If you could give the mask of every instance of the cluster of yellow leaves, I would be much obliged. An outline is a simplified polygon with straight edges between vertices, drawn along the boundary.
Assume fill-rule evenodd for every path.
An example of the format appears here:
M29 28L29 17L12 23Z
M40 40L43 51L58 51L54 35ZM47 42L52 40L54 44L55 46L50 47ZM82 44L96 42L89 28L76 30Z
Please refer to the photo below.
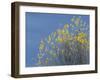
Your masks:
M74 39L78 41L78 42L82 44L86 44L88 42L86 38L86 34L82 32L79 32L81 33L77 33L79 34L75 36Z
M58 29L57 31L58 37L56 38L56 42L57 42L61 43L66 41L66 39L69 34L68 27L70 26L67 24L66 23L62 29Z
M52 42L51 41L51 36L49 34L48 39L48 43Z
M40 51L44 49L45 45L45 43L41 40L39 47L39 49Z
M86 33L80 32L77 30L75 31L78 32L78 35L74 36L74 38L71 36L68 30L69 27L72 27L73 29L74 25L70 24L65 24L63 28L62 29L58 29L57 31L58 37L56 39L57 42L61 43L65 42L69 40L73 40L71 39L75 40L74 39L80 43L83 44L88 43L88 40L86 38ZM74 17L70 20L73 22L74 22L75 26L79 26L80 22L82 26L82 22L80 18L81 17L77 17L73 16Z

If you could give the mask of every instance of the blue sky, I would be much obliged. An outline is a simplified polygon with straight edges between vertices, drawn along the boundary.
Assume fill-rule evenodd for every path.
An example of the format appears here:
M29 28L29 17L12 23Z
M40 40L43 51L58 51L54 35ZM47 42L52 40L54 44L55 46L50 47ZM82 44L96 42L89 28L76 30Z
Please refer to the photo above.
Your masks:
M87 15L75 15L71 14L73 15L69 14L58 14L42 13L38 13L26 12L25 17L26 15L26 67L33 67L34 65L35 63L36 65L37 59L38 48L40 40L46 37L51 33L55 31L59 28L63 27L65 25L63 24L70 23L71 23L70 19L74 16L81 16L83 20L87 22L88 24L89 22L89 16Z

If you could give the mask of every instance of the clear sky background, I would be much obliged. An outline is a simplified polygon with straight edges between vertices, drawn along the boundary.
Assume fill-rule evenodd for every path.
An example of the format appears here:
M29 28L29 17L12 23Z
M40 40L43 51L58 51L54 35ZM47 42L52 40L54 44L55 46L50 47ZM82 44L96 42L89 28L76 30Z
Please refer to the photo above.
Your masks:
M26 67L31 67L35 66L35 65L37 62L37 57L39 44L40 40L47 37L50 33L54 32L58 29L63 27L65 25L63 24L69 23L67 24L71 23L70 19L74 16L81 16L82 18L82 20L87 21L85 22L89 23L89 16L87 15L81 15L65 14L56 14L42 13L38 13L26 12L26 16L25 14L26 18Z

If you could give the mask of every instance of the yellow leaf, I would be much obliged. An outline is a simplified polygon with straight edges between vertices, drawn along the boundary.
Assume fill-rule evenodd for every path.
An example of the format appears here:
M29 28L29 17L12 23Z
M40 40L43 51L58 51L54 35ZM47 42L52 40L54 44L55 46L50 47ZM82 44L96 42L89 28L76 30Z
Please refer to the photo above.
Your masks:
M67 29L69 26L69 24L65 24L64 27L64 29Z

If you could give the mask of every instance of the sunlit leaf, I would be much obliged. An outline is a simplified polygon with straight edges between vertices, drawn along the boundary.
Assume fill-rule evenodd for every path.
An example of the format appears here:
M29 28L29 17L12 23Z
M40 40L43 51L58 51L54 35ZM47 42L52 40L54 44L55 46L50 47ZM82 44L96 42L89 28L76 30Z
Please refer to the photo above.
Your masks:
M67 29L69 26L69 24L65 24L64 27L64 29Z

